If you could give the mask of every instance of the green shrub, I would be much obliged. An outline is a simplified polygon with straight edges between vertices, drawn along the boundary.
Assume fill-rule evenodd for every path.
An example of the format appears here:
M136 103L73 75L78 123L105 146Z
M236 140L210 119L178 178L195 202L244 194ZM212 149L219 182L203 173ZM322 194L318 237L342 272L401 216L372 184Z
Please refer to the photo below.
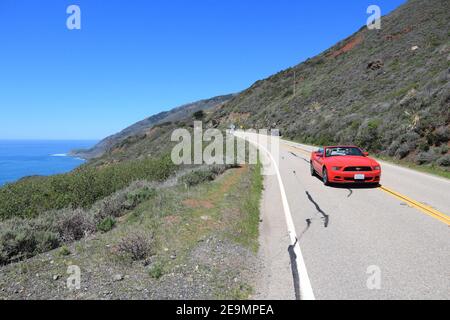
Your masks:
M60 244L60 240L58 234L54 232L49 228L45 228L36 221L31 222L20 220L15 220L2 224L0 227L0 265L2 265L22 260L33 256L39 253L57 248Z
M436 145L438 145L442 143L447 143L450 139L450 129L447 127L442 126L435 130L434 135L433 133L434 138L433 141Z
M150 277L155 279L159 279L163 276L164 272L164 268L163 264L159 262L156 262L150 267L149 272Z
M213 170L209 169L201 169L199 170L193 171L183 176L179 179L179 181L188 187L194 186L205 182L212 181L214 180L217 175Z
M418 150L422 152L425 152L429 151L430 147L430 146L426 141L422 140L420 140L418 144Z
M398 148L396 152L395 153L395 157L399 159L403 159L404 158L413 150L414 150L414 146L409 143L402 143Z
M103 232L107 232L113 229L116 223L116 220L112 217L105 217L101 222L97 224L97 230Z
M152 254L154 244L152 235L147 235L143 233L137 233L135 234L131 234L123 238L119 242L116 247L116 251L119 255L124 256L129 258L133 261L137 261L142 260L146 258Z
M71 242L79 240L86 236L87 234L94 233L96 229L95 226L93 217L90 213L80 209L70 210L72 209L66 209L59 213L57 219L56 228L62 241L67 242Z
M448 155L445 155L437 160L437 164L440 166L445 167L450 167L450 154L446 154Z
M1 244L3 253L2 256L6 257L7 260L12 261L17 261L22 259L27 258L32 255L36 251L38 244L33 232L28 228L19 228L14 230L9 230L1 235Z
M59 234L53 231L47 230L42 231L36 232L34 236L37 242L36 252L33 252L33 255L39 253L46 252L54 249L60 246L61 241L60 240Z
M433 155L429 152L422 152L418 154L415 159L415 163L419 165L427 164L433 161Z
M59 255L62 256L67 256L71 254L71 253L70 249L66 246L62 246L59 251Z
M156 195L156 190L152 188L145 187L141 189L139 189L128 194L127 197L126 205L129 209L134 208L141 203L152 198Z
M356 141L357 145L367 150L371 151L375 151L379 150L381 146L381 142L378 131L378 128L380 124L380 119L372 119L360 126L358 133L356 137Z
M95 215L95 221L99 222L108 217L117 217L122 215L125 206L126 196L119 195L117 196L111 196L105 199L100 201L98 210Z
M198 120L202 120L205 116L205 112L202 110L200 110L196 112L193 115L194 119Z
M292 89L289 89L283 94L283 98L289 97L293 95L293 91Z

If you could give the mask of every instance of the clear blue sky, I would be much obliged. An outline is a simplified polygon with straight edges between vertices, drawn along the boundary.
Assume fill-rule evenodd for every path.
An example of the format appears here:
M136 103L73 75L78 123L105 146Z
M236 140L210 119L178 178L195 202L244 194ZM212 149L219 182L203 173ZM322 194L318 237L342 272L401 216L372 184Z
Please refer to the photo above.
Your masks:
M134 0L70 0L0 0L0 139L99 139L116 132L133 123L158 112L189 102L218 95L241 91L256 81L300 62L319 53L359 29L367 20L366 8L371 4L380 5L384 16L405 0L347 0L343 1L299 0ZM70 31L66 27L66 8L71 4L79 4L82 14L82 29Z

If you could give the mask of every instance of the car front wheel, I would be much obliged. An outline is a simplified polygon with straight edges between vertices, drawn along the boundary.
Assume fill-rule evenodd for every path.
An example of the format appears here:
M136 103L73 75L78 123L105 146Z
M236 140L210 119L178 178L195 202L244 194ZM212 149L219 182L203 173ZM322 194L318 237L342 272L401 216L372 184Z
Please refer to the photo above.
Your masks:
M324 185L327 186L329 185L328 175L326 167L325 169L324 167L322 177Z

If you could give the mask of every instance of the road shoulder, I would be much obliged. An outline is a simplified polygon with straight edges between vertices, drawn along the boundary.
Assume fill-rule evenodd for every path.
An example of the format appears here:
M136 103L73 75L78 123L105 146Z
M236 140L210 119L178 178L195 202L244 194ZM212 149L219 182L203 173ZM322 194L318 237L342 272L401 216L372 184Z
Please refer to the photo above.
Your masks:
M288 250L289 244L289 238L284 217L282 210L282 201L276 176L270 175L265 177L263 196L261 204L261 217L262 221L260 225L258 261L261 262L260 276L257 282L254 298L260 300L295 300L295 291Z

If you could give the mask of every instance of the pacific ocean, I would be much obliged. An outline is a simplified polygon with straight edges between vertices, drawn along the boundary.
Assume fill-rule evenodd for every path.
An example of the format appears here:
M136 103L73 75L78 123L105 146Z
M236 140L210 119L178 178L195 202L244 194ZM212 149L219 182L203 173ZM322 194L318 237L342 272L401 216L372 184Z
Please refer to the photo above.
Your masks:
M45 176L56 174L69 172L85 162L85 160L79 158L71 157L67 155L71 150L80 149L86 149L95 145L97 141L89 140L72 140L68 141L56 140L0 140L0 187L6 183L13 182L25 177L38 175Z

